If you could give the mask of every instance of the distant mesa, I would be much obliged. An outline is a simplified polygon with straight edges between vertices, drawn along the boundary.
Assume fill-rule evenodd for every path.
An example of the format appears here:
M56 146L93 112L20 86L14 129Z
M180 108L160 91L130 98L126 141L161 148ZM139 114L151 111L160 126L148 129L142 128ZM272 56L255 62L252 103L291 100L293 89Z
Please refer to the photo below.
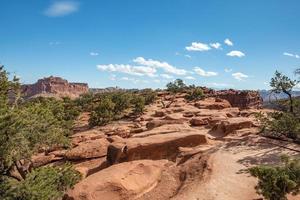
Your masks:
M89 92L94 93L102 93L120 91L135 91L135 89L127 90L116 87L102 88L89 88L87 83L73 83L59 77L50 76L39 80L35 84L30 84L22 85L22 92L25 99L32 98L40 96L45 97L56 97L54 98L70 97L71 99L75 99L81 95ZM213 97L227 100L232 106L242 108L240 109L253 108L260 108L263 102L259 92L257 91L251 91L243 90L245 91L235 90L215 90L204 87L202 87L204 94L208 97Z
M42 79L39 79L36 83L32 84L28 84L22 85L21 89L24 96L24 98L30 98L39 96L50 97L60 98L65 97L69 97L73 99L78 97L82 94L87 93L89 92L89 88L87 83L73 83L59 77L50 76Z

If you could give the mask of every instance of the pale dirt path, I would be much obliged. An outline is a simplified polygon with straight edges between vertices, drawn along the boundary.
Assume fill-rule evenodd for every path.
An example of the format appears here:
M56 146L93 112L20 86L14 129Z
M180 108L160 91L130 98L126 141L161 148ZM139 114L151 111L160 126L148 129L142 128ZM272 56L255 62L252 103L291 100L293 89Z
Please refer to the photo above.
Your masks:
M172 199L177 200L252 200L261 198L256 193L254 188L257 183L257 180L244 171L252 165L277 163L279 161L278 157L282 154L296 155L297 153L273 146L267 145L246 145L240 142L240 145L236 143L230 145L230 143L220 148L219 150L212 154L208 161L208 169L202 178L187 187ZM295 197L289 196L288 200L300 200L300 195Z
M247 169L241 164L237 163L238 158L227 152L222 151L218 151L211 156L208 162L208 171L204 176L202 182L196 183L184 192L177 196L175 199L180 200L180 199L191 200L239 200L237 199L252 200L254 196L257 198L254 188L256 181L254 178L249 177L249 175L244 173L240 173L240 169Z

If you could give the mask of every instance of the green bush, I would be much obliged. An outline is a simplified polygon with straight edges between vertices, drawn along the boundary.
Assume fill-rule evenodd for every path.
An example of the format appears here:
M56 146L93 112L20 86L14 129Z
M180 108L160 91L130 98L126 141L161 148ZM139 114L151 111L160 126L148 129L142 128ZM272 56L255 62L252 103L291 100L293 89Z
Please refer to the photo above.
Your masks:
M0 184L0 198L4 200L14 200L18 199L23 200L43 200L60 199L68 188L72 188L81 178L80 173L73 169L72 165L67 164L57 167L41 167L32 171L32 172L27 175L26 179L19 182L14 181L7 177L1 177L2 180Z
M115 115L121 115L125 110L130 108L131 103L130 103L132 98L132 94L131 93L121 92L116 92L118 93L113 93L109 95L109 96L114 104L115 104L114 111Z
M136 115L142 114L144 110L145 106L145 98L143 96L135 95L132 100L133 108L133 113Z
M202 89L198 87L197 87L193 89L192 88L189 92L188 90L188 93L185 98L190 101L197 100L205 99L204 98L205 96Z
M257 193L263 195L266 199L271 200L287 200L286 194L292 194L294 195L299 194L300 184L300 159L295 160L291 160L285 156L283 166L260 166L254 167L249 170L251 175L258 178L258 184L256 187Z
M300 122L298 118L294 115L290 113L278 112L273 112L275 113L271 113L264 117L261 113L259 117L258 115L258 119L261 123L262 131L262 133L267 136L277 137L279 138L283 136L286 137L296 140L298 140L300 136Z
M101 99L94 111L92 111L90 116L89 123L92 126L100 125L104 125L114 119L115 114L114 109L115 111L115 103L112 102L111 98L107 97L105 97Z
M82 111L88 112L92 110L93 101L95 97L93 93L89 92L91 93L88 93L80 95L80 97L74 100L75 103L80 109Z
M151 89L146 89L142 91L141 90L141 94L145 99L145 105L149 105L155 102L157 96L156 92Z
M60 125L61 124L49 109L41 104L33 104L32 106L20 107L17 109L10 110L4 115L0 115L0 154L1 162L0 171L6 171L19 160L26 159L30 160L32 154L41 150L46 151L54 147L61 146L66 148L69 144L69 140L67 136L69 131Z
M34 100L28 103L22 104L17 100L20 92L19 84L17 79L9 80L7 72L0 66L0 161L0 199L9 200L13 200L18 199L22 200L37 199L56 199L62 196L63 191L72 186L78 181L77 174L68 167L57 168L53 167L39 168L31 170L31 166L24 165L24 163L30 163L32 155L38 152L42 151L46 152L50 149L56 147L67 147L69 143L69 139L67 136L70 130L65 127L65 121L73 120L76 114L70 111L68 107L64 107L70 103L67 99L62 103L57 101L46 99ZM10 103L8 95L14 94L14 101Z
M184 80L178 79L174 80L176 81L171 82L166 85L167 89L167 91L174 93L177 93L184 92L187 88L186 84L182 81Z
M33 106L37 104L41 105L42 107L46 108L51 111L54 116L61 124L66 130L70 130L72 127L74 120L79 116L81 108L75 104L77 103L69 98L63 98L62 100L58 100L54 98L37 97L37 98L32 99L28 102L21 106L28 107Z

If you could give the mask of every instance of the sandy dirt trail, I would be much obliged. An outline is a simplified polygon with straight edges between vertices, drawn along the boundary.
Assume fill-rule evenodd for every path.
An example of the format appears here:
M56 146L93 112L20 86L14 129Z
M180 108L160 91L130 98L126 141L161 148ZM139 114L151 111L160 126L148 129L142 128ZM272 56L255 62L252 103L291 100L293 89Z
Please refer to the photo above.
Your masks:
M279 147L267 145L246 145L241 142L235 142L226 144L219 148L216 152L212 154L208 161L208 167L206 172L202 178L187 187L178 194L174 199L179 200L185 199L186 200L252 200L261 198L256 192L254 188L257 182L257 180L249 175L246 171L246 169L253 165L262 164L270 164L279 162L278 158L281 154L300 155L296 153ZM289 196L289 200L300 200L300 195L296 197Z

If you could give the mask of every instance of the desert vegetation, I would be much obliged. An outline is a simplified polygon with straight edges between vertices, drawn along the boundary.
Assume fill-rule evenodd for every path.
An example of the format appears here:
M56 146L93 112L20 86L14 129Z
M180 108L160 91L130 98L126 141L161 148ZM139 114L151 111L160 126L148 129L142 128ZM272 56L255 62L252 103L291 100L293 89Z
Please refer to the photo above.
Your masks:
M100 125L104 125L114 120L117 120L129 115L134 115L136 116L142 114L145 108L145 105L148 105L154 102L156 98L156 92L150 89L146 89L148 90L144 90L137 92L115 92L107 94L97 94L92 97L86 96L84 95L76 101L83 105L85 105L80 102L87 102L86 98L91 98L90 103L92 107L86 111L91 111L91 115L89 123L92 126ZM85 109L84 107L81 108Z
M80 174L70 166L64 165L53 168L51 167L32 168L31 161L31 156L35 153L43 151L46 152L50 149L59 147L64 148L69 147L69 138L67 137L70 133L70 122L78 114L72 112L72 109L67 109L70 105L68 101L59 102L52 99L40 99L27 103L20 102L20 88L19 80L15 77L10 81L8 75L3 66L0 69L0 168L0 198L5 200L16 199L48 199L61 197L66 189L72 187L80 178ZM12 101L8 98L11 94L14 100Z
M271 91L275 93L280 93L282 92L287 95L288 99L275 102L280 104L284 109L265 114L257 113L257 117L261 124L261 134L266 137L279 139L280 140L292 140L293 142L300 143L300 121L298 109L296 109L298 100L294 100L292 96L292 90L299 81L292 80L288 77L277 71L276 70L274 77L270 80ZM258 185L256 187L257 192L263 195L266 199L273 200L286 200L289 193L296 195L300 192L300 163L297 157L292 159L283 155L282 160L283 164L277 166L265 165L257 166L250 169L250 174L259 179Z
M266 199L271 200L287 200L287 194L291 194L296 195L300 192L300 159L291 159L287 156L282 156L282 164L278 166L260 166L254 167L250 169L250 174L255 177L259 179L258 185L256 187L257 192L263 195Z

